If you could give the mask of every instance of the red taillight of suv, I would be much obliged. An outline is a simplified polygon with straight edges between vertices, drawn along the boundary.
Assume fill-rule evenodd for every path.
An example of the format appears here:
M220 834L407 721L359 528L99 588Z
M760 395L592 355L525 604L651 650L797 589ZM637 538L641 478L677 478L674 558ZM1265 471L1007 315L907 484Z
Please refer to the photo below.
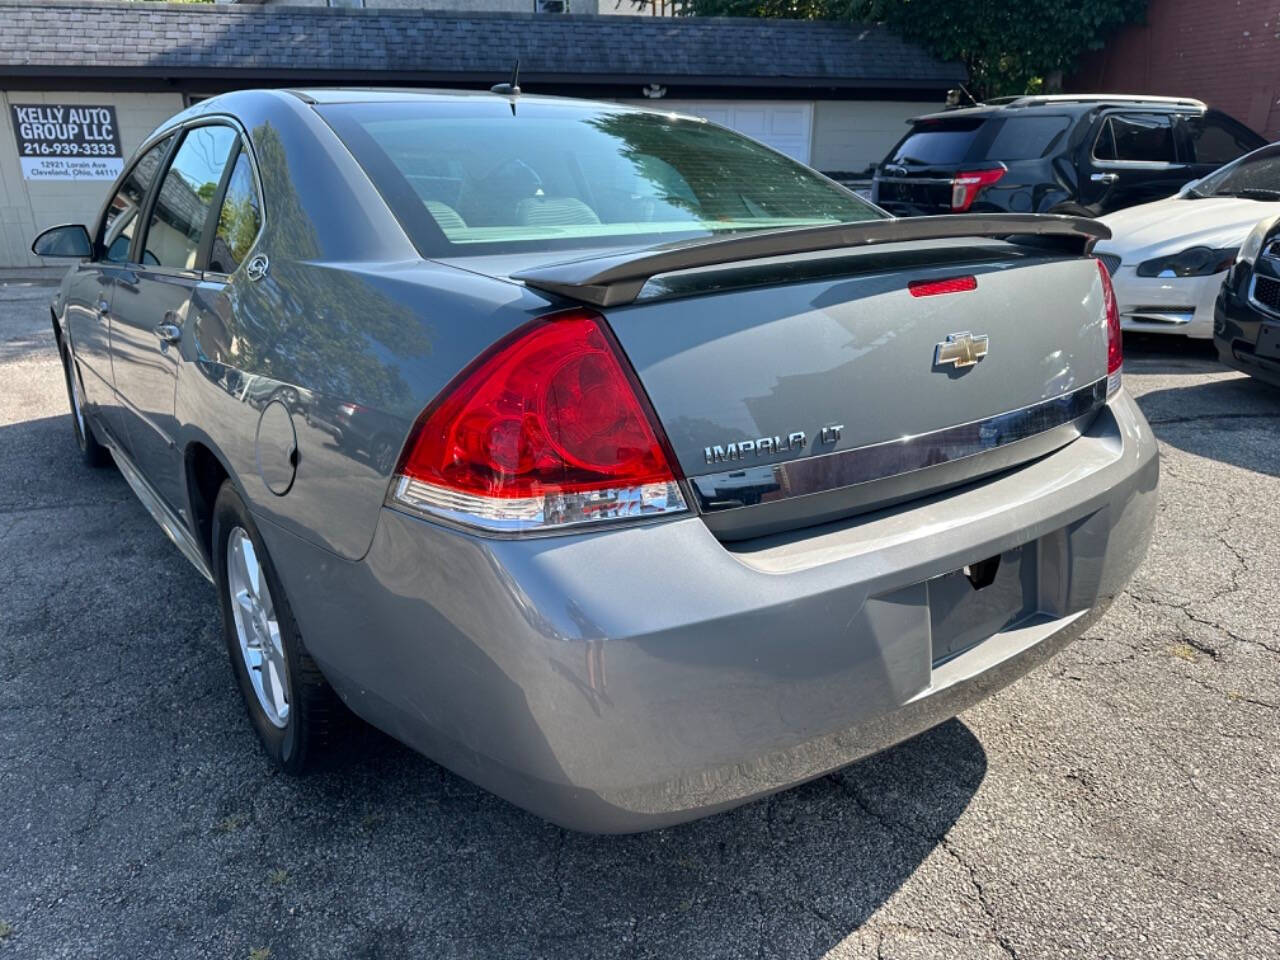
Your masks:
M1109 271L1101 260L1095 259L1101 280L1108 346L1107 369L1108 379L1107 392L1108 398L1120 390L1122 382L1123 352L1122 335L1118 305Z
M964 171L956 173L951 180L952 187L951 208L952 212L964 212L969 210L981 189L997 182L1005 175L1006 169L1004 167L978 171Z
M490 348L457 377L420 417L404 449L387 499L390 504L439 518L495 532L538 532L591 523L668 514L687 509L668 446L635 377L600 316L586 310L570 310L537 319Z

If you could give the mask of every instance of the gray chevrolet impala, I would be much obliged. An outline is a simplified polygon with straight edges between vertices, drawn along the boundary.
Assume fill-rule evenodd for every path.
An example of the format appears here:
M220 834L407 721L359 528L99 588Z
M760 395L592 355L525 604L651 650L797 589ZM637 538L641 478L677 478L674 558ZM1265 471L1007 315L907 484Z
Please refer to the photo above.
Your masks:
M1091 220L1016 214L897 220L800 164L717 125L655 111L518 94L314 91L244 91L207 100L168 121L142 144L91 226L55 226L34 241L37 254L76 259L51 305L77 442L88 465L115 464L176 547L216 588L234 678L267 755L297 773L338 752L352 712L458 773L556 823L593 832L634 831L693 819L823 774L941 722L1034 667L1086 630L1132 575L1147 548L1157 501L1157 444L1123 384L1119 320L1107 273L1089 253L1106 229Z

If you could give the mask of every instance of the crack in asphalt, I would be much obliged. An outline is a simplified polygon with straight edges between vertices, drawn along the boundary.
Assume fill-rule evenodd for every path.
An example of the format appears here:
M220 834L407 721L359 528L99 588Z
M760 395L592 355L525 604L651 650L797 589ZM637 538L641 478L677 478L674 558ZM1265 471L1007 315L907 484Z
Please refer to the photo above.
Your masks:
M932 843L951 857L967 874L974 893L972 900L986 917L990 934L990 942L994 943L1009 957L1018 960L1017 950L1000 929L1000 922L989 899L984 885L979 878L976 869L961 853L950 840L947 832L931 833L892 819L871 807L854 784L845 777L838 777L837 781L864 814L879 822L890 831Z

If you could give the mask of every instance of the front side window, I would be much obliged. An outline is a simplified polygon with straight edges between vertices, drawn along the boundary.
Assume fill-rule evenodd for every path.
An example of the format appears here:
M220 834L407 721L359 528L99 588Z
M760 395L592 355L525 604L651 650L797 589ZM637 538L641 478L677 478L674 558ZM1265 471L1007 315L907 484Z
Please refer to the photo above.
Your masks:
M97 242L103 260L113 263L124 263L128 261L131 243L137 231L143 201L172 142L173 137L168 137L147 151L134 166L111 201L98 232Z
M1158 114L1116 114L1107 118L1095 144L1094 155L1096 160L1144 163L1172 163L1176 161L1172 121L1169 116Z
M877 209L800 164L757 143L703 121L637 111L529 101L512 106L507 100L476 100L472 102L335 103L320 111L359 161L425 256L463 256L514 251L630 245L763 229L867 220L884 216Z
M217 228L210 256L209 271L227 274L233 273L245 257L257 236L261 223L258 189L251 161L242 149L238 155L228 181L225 196L219 214Z
M190 128L180 145L159 189L144 242L143 264L183 269L195 269L208 214L238 134L228 126L211 125Z

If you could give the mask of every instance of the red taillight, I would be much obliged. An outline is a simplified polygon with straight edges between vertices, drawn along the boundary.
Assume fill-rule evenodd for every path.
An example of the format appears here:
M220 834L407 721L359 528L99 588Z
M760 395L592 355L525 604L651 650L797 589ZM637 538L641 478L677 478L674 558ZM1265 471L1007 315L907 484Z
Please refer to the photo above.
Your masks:
M909 281L908 290L913 297L922 297L970 291L975 290L977 286L976 277L969 275L933 281Z
M1003 168L976 171L965 171L955 174L952 179L951 211L962 212L969 210L981 189L999 181L1007 171Z
M1110 274L1102 260L1095 260L1102 283L1103 305L1106 320L1108 353L1107 362L1108 386L1108 397L1120 389L1122 378L1123 352L1122 334L1118 306Z
M469 366L421 416L403 454L389 497L395 504L487 529L513 532L548 529L594 521L668 513L687 508L666 445L633 376L599 316L587 311L568 311L535 320L494 346Z

